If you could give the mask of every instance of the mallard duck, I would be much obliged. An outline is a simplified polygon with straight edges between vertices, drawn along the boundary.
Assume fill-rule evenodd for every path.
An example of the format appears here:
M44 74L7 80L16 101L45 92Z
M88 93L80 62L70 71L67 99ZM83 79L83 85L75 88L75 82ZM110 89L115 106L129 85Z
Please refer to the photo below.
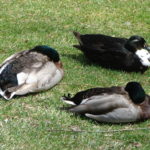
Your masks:
M63 67L62 69L62 64L60 61L59 55L57 51L47 46L37 46L32 49L23 51L22 51L13 55L8 58L1 64L0 69L0 95L4 97L4 98L8 100L13 98L14 95L24 95L28 93L34 92L38 92L44 90L46 90L52 87L58 83L62 78L64 74Z
M65 94L62 98L63 101L74 106L68 107L67 110L74 113L84 115L89 118L93 119L100 122L113 123L123 123L139 121L143 120L148 119L150 118L150 96L146 95L144 90L140 84L141 83L135 82L129 82L125 87L113 86L114 87L102 88L94 88L79 92L72 97L71 97L69 93L66 97Z
M124 38L120 38L108 36L100 34L89 34L81 35L81 34L77 32L73 32L75 36L79 42L79 45L74 45L74 47L82 51L87 58L91 61L96 63L104 67L113 69L122 70L130 72L139 72L143 73L147 70L150 65L150 47L148 47L144 38L139 36L132 36L128 39Z

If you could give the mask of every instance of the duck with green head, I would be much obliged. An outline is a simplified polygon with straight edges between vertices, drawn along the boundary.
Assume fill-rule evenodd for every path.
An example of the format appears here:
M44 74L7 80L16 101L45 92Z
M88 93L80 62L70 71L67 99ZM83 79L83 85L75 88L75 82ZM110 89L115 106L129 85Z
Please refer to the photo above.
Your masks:
M19 52L13 55L8 58L1 64L0 69L0 95L4 97L4 98L8 100L13 98L14 95L24 95L28 93L43 91L53 87L55 85L63 78L64 74L63 68L60 59L58 52L54 49L48 46L43 45L45 46L37 46L32 49Z
M64 96L63 95L62 100L67 103L73 105L73 107L68 107L67 110L74 113L84 115L89 118L93 119L100 122L115 123L123 123L139 121L143 120L148 119L150 118L150 96L146 94L140 83L136 82L130 82L124 87L116 86L104 88L94 88L83 91L78 92L75 96L71 97L70 94L68 96Z

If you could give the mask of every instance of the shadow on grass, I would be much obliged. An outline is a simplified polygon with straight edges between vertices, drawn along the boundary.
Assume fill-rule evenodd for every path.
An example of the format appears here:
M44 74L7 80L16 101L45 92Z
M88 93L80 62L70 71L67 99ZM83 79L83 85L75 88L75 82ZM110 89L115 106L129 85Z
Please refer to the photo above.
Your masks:
M98 67L101 67L97 64L93 63L84 56L85 55L79 54L80 55L72 54L62 54L63 57L66 57L70 59L70 58L74 60L79 62L80 63L85 66L90 66L94 65Z

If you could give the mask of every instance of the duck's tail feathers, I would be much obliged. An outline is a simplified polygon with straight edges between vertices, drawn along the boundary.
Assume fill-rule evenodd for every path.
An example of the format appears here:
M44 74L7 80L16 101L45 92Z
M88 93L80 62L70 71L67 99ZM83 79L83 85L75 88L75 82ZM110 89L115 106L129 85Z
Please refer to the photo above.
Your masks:
M87 110L87 106L85 105L77 105L79 106L75 106L69 109L70 112L77 114L81 114L81 115L85 113Z
M81 46L79 45L73 45L73 47L78 48L76 49L81 50Z
M80 37L80 33L79 32L73 31L74 36L76 37Z
M81 34L79 32L73 31L74 36L75 36L80 44L81 45L83 45L81 38Z
M0 88L0 95L7 100L9 100L13 98L13 96L17 93L13 92L9 92L8 90L2 91Z
M72 101L71 94L69 92L66 97L66 95L65 95L62 97L61 98L62 101L68 104L73 105L77 105Z

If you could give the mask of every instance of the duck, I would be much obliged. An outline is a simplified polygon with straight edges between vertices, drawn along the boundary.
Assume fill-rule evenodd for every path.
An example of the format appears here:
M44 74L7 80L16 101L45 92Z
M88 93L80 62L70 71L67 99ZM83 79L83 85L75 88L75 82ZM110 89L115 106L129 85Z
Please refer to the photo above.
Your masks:
M8 100L12 99L15 95L24 95L30 93L38 92L49 89L56 85L63 78L64 74L63 66L61 60L60 62L60 57L58 52L54 49L46 45L39 45L29 50L25 50L14 54L6 59L0 66L0 94L4 99Z
M108 123L129 123L141 121L148 119L150 119L150 96L146 94L143 88L139 82L130 81L132 82L128 82L125 86L123 86L101 87L93 88L85 90L78 92L73 96L72 97L70 93L64 96L60 99L64 102L71 105L71 107L67 107L66 110L75 114L81 115L99 122Z
M78 40L79 44L80 45L74 45L72 46L82 51L86 58L90 60L90 61L99 65L106 68L118 70L122 70L128 72L139 72L144 73L150 66L150 48L143 37L136 35L131 36L129 39L125 38L106 36L108 35L98 34L81 34L78 32L73 31L74 37Z

